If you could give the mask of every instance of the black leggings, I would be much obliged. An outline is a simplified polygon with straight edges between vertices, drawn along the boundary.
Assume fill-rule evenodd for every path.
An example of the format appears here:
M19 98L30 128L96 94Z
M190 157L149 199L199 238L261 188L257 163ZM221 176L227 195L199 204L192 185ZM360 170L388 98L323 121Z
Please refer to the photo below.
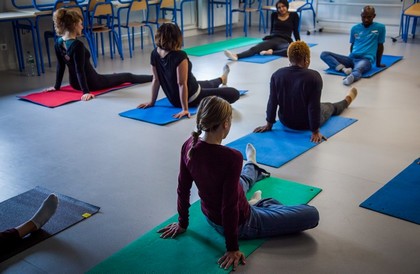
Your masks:
M198 96L195 100L189 103L189 106L192 107L198 106L201 100L206 97L211 96L216 96L220 97L224 99L230 103L233 103L239 99L240 95L238 90L234 88L230 87L219 87L222 83L222 82L221 78L215 78L217 79L202 81L197 81L201 88L200 94Z
M265 51L271 49L273 50L273 55L283 56L287 57L287 51L289 44L287 41L281 38L277 37L274 37L268 40L265 40L262 42L241 53L237 54L238 58L239 59L252 56L256 54L258 54L262 51Z
M130 73L115 73L113 74L103 74L105 75L98 74L97 77L94 81L88 80L88 87L90 91L100 90L115 87L127 82L135 84L140 84L152 81L153 77L152 75L137 75Z
M0 254L3 250L3 252L7 251L11 249L17 244L21 241L21 239L17 230L15 229L9 229L0 233L0 245L1 249L0 250Z

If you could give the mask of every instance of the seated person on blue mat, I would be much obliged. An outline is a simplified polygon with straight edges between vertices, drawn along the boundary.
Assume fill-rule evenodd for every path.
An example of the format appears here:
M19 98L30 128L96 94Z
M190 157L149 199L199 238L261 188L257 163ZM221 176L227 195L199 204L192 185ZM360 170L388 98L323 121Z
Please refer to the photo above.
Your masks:
M83 16L74 10L61 8L54 12L53 17L55 32L63 37L58 38L55 44L55 51L57 59L57 63L56 82L54 86L46 91L54 91L60 89L66 65L69 71L69 81L72 88L84 92L80 100L87 101L96 97L89 92L115 87L127 82L135 84L139 84L153 81L151 75L135 75L131 73L98 74L95 70L90 62L91 53L77 37L82 36L83 24Z
M321 103L320 101L323 84L322 78L318 72L308 68L310 63L310 50L307 44L302 41L292 42L288 49L288 55L290 66L278 69L271 77L269 98L266 111L266 118L267 124L256 128L253 132L263 132L270 131L276 120L276 113L278 108L278 116L281 123L289 128L297 130L312 130L310 141L317 143L327 140L321 133L319 128L323 124L333 115L338 115L347 108L356 97L357 93L356 88L351 88L344 100L336 103Z
M245 263L245 257L239 248L238 239L247 239L262 238L298 232L316 227L319 221L319 214L316 208L306 205L286 206L271 198L261 199L261 191L257 191L248 203L245 194L255 183L270 175L266 171L256 165L256 150L250 143L246 147L247 161L244 167L242 154L238 151L221 145L222 141L229 133L232 119L232 106L221 97L211 96L203 99L199 105L196 121L197 131L193 132L191 137L183 144L181 153L180 168L178 179L178 222L170 224L158 231L162 238L173 238L180 234L185 232L189 224L190 191L194 180L201 200L201 208L209 224L225 237L226 253L217 261L221 268L228 269L231 265L234 271L240 262ZM199 138L203 130L205 136Z
M292 41L292 31L296 41L300 40L299 27L299 17L297 13L288 11L289 3L287 0L279 0L276 4L277 12L273 12L271 15L271 26L270 35L264 37L262 42L241 53L236 54L226 49L224 53L229 59L236 61L239 59L252 56L256 54L265 55L270 55L287 56L287 48Z
M350 85L361 78L362 74L371 70L373 63L378 67L386 67L381 62L384 49L385 35L386 34L385 25L373 21L376 15L374 7L370 6L366 6L362 9L361 18L362 22L352 27L350 35L350 55L346 56L326 51L322 52L320 58L332 69L344 72L347 76L343 81L343 85Z
M182 109L182 111L174 115L175 118L190 117L189 107L196 107L204 97L215 95L222 97L230 103L233 103L238 100L240 95L237 89L230 87L226 87L228 76L230 70L227 65L224 66L222 76L212 80L202 81L197 81L192 72L192 65L186 53L181 50L182 44L182 34L178 26L169 22L160 26L155 36L157 48L154 49L151 54L151 62L153 74L152 89L152 97L150 102L140 104L137 108L142 108L153 107L156 101L160 87L162 87L163 91L172 105Z
M38 230L53 216L57 208L58 204L58 197L54 194L50 194L43 202L38 210L31 219L13 228L0 232L0 253L9 251L21 241L25 236Z

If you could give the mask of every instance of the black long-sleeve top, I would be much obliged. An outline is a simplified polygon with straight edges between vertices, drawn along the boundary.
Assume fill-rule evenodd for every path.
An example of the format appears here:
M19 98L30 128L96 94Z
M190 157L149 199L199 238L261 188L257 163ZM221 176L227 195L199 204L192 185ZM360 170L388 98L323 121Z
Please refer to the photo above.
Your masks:
M89 93L89 88L88 81L94 82L98 79L98 75L90 62L90 53L81 41L77 40L72 40L64 41L60 37L55 44L55 49L57 60L56 82L54 87L56 90L60 89L66 66L67 65L69 72L69 82L72 87L85 93Z
M296 41L300 40L299 27L299 15L295 12L290 12L289 15L288 19L287 19L283 21L278 19L278 13L274 11L271 15L271 23L270 36L273 36L280 37L285 39L290 43L294 41L291 38L293 32L294 37Z
M280 121L287 127L298 130L310 130L314 132L318 130L320 126L320 101L323 84L322 78L317 71L296 66L291 66L278 69L272 76L270 84L270 93L266 113L266 118L267 122L274 124L276 119L276 113L278 107L278 116Z

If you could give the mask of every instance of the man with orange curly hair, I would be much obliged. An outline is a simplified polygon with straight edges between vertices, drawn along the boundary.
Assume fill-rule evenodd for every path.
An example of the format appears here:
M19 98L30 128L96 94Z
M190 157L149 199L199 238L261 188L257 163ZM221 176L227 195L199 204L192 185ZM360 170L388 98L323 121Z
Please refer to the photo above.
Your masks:
M276 113L278 109L278 118L282 124L292 129L299 130L312 130L311 141L317 143L327 140L321 133L319 129L332 115L339 115L347 108L357 95L357 88L351 88L344 100L336 103L321 103L320 101L323 82L319 72L308 68L310 63L310 50L307 44L302 41L297 41L290 44L288 51L288 55L290 66L278 69L271 77L269 98L266 111L266 118L267 124L256 128L253 132L261 132L270 131L276 120Z

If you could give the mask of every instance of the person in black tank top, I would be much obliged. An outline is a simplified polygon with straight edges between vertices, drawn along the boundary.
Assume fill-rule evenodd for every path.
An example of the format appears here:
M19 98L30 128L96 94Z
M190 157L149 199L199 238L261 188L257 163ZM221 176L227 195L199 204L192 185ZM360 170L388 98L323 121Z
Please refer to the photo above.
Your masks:
M197 106L203 98L214 95L226 99L230 104L239 99L239 91L233 87L226 87L228 74L230 70L227 65L224 66L222 76L211 80L201 81L197 81L192 72L192 64L189 59L187 53L181 50L182 44L182 34L178 26L170 23L167 23L160 26L156 34L155 39L157 47L151 52L151 62L153 74L152 89L152 97L149 102L138 105L138 108L144 108L153 107L157 99L160 86L172 105L182 109L180 112L174 115L175 118L190 117L189 107L193 107Z

